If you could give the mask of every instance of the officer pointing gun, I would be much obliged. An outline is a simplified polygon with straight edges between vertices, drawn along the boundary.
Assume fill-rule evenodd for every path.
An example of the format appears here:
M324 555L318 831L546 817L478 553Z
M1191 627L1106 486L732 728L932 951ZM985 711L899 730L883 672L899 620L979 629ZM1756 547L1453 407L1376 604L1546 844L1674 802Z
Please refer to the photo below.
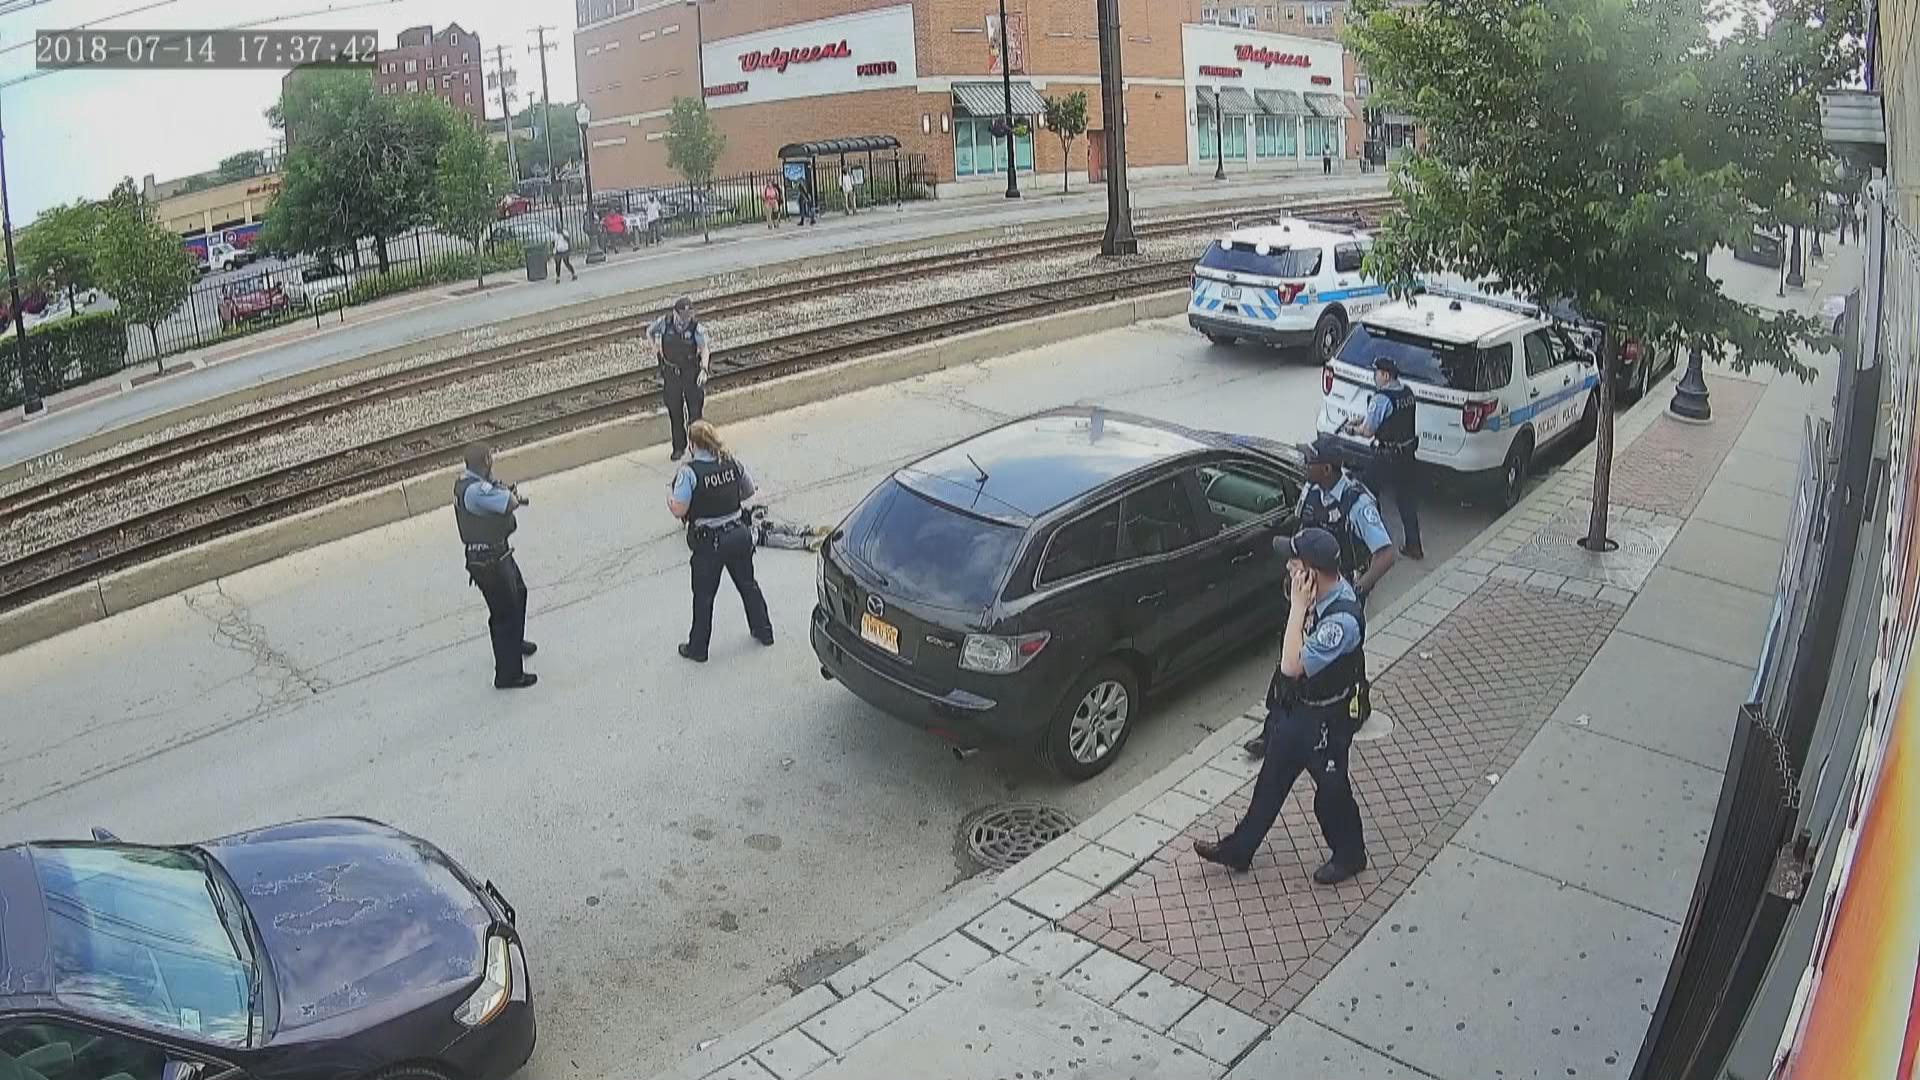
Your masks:
M508 540L517 528L516 510L531 504L515 485L500 485L493 480L494 453L485 444L472 444L465 452L465 470L454 484L454 510L471 582L481 591L489 610L489 629L495 660L495 687L503 690L533 687L538 677L524 671L523 661L537 652L537 646L524 638L528 591Z

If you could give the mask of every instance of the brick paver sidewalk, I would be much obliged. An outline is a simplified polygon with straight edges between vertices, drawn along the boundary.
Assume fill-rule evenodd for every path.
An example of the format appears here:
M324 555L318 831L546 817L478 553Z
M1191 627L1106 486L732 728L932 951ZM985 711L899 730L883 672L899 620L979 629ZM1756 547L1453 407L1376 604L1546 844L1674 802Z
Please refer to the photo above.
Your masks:
M1628 543L1618 555L1596 560L1571 544L1585 532L1585 501L1561 498L1558 509L1525 511L1463 572L1452 573L1411 609L1370 634L1390 655L1369 646L1376 674L1376 708L1394 721L1390 736L1356 744L1350 768L1367 827L1370 867L1356 879L1332 889L1315 886L1309 876L1326 854L1312 811L1312 781L1298 782L1248 874L1232 874L1193 855L1192 840L1214 838L1232 829L1247 808L1257 765L1217 761L1218 800L1121 883L1062 920L1061 927L1270 1024L1277 1024L1357 945L1465 822L1546 721L1613 630L1624 608L1732 449L1765 388L1757 383L1714 378L1711 388L1717 423L1697 427L1660 415L1616 457L1612 496Z

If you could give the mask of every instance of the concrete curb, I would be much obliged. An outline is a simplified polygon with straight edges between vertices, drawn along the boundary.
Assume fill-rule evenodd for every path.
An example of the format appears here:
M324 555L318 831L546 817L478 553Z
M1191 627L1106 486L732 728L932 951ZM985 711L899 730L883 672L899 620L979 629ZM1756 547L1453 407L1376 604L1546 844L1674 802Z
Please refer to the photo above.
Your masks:
M282 557L417 516L444 511L454 473L452 469L416 477L135 566L0 615L0 655L88 624ZM947 339L792 375L714 395L705 412L724 424L760 416L956 366L978 362L1148 320L1174 316L1185 310L1188 293L1182 288L966 333ZM527 479L550 475L664 442L669 431L664 413L657 412L572 432L500 454L503 470Z
M680 294L715 287L742 276L759 277L819 267L822 262L873 262L893 255L925 253L926 247L1019 241L1037 234L1104 224L1104 211L1032 223L992 226L929 234L923 237L856 246L756 266L750 271L734 271L662 284L483 325L492 334L513 333L563 321L603 315L614 307L667 302ZM486 349L488 343L468 330L412 340L380 351L289 374L158 415L115 426L27 460L0 467L0 486L67 460L92 455L129 441L190 421L444 348ZM1180 205L1178 214L1201 213L1243 207L1251 214L1266 212L1241 196ZM1345 194L1312 195L1295 200L1302 209L1385 192L1358 191ZM270 344L223 358L210 366L194 359L184 363L205 367L231 362L277 347Z

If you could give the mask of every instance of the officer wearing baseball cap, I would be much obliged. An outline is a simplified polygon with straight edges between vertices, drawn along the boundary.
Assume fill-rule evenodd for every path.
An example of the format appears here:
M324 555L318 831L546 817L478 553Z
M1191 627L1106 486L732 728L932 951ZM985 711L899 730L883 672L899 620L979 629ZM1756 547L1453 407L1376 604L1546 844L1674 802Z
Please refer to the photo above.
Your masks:
M681 296L675 302L671 311L650 325L647 335L657 348L663 401L670 423L673 461L679 461L687 451L687 425L702 419L706 385L710 371L711 350L707 333L695 316L691 297Z
M1248 812L1233 833L1217 841L1194 841L1194 851L1202 858L1241 872L1248 870L1301 772L1310 772L1316 785L1314 811L1331 855L1312 875L1316 884L1333 885L1356 876L1367 864L1361 816L1348 773L1351 740L1368 713L1364 648L1365 616L1356 594L1341 573L1339 542L1324 529L1308 528L1273 541L1274 551L1286 561L1291 583L1289 612L1280 660L1268 693L1267 748Z
M1417 404L1414 394L1401 379L1397 361L1382 355L1374 361L1376 391L1372 397L1366 417L1349 420L1344 428L1373 441L1376 457L1368 479L1374 490L1382 494L1391 493L1397 506L1403 527L1402 554L1415 561L1424 559L1419 520L1419 493L1415 474L1419 436L1417 428Z

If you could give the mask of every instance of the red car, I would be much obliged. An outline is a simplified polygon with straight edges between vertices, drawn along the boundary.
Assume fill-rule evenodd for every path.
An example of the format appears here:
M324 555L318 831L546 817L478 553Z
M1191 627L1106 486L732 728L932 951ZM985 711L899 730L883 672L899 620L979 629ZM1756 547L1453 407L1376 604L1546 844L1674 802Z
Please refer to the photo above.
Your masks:
M528 212L532 209L531 199L514 192L503 197L498 208L498 218L503 219Z
M282 286L276 284L268 287L252 286L240 286L224 290L219 301L218 310L223 330L248 321L276 316L290 310L291 303Z

